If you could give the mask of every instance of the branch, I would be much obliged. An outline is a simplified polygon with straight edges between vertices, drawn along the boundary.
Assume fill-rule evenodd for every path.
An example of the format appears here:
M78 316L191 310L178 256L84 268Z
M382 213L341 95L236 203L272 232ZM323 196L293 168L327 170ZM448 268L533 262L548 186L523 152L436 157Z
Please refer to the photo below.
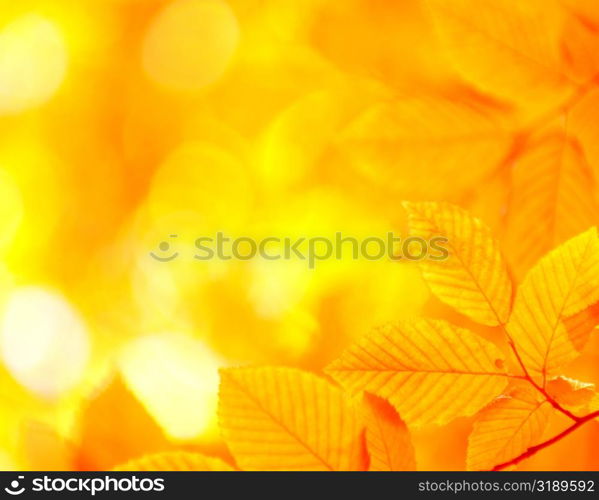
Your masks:
M518 362L524 373L526 379L535 389L539 391L554 408L575 422L577 422L581 419L562 406L547 392L545 388L536 383L529 373L523 361L520 356L514 342L504 326L504 331L508 339L508 342Z
M497 465L491 470L495 471L499 471L511 466L517 465L519 462L532 456L543 449L549 447L567 436L576 430L587 422L599 417L599 411L596 411L584 417L577 417L577 421L560 433L548 440L540 444L530 447L524 452L522 454L511 460Z

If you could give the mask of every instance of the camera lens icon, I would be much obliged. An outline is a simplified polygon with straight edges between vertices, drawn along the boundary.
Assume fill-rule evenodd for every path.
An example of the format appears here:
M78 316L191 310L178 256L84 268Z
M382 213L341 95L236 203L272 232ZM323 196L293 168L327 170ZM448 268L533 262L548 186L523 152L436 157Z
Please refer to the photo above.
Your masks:
M10 486L4 488L7 493L14 496L22 494L25 490L24 486L20 488L20 483L19 481L24 479L24 476L18 476L18 480L15 480L11 481Z

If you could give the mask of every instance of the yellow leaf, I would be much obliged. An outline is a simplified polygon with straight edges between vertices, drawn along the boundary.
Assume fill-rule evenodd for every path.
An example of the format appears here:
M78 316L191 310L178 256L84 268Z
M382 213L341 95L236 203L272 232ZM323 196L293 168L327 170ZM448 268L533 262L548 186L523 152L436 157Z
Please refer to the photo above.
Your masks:
M443 301L477 322L491 326L506 323L510 313L512 294L512 285L504 262L497 245L493 239L488 228L478 219L473 217L459 207L445 203L405 203L404 206L408 212L410 235L428 240L436 236L444 236L449 240L445 245L449 252L447 260L438 260L426 259L419 262L424 277L433 292Z
M537 393L533 390L517 388L507 395L499 397L487 408L478 415L468 442L467 466L468 470L489 470L512 460L540 441L553 409L547 401L537 398Z
M593 174L579 146L567 137L564 132L554 130L541 137L525 151L515 164L512 174L512 194L506 234L506 245L511 257L511 262L518 275L523 275L543 255L565 241L594 225L598 219L599 208L595 196L595 183Z
M509 149L511 142L510 134L493 114L461 99L425 98L413 98L376 104L360 115L341 132L338 141L339 151L357 170L382 187L405 197L457 197L465 190L483 180L500 162ZM438 180L451 178L451 186Z
M507 328L510 335L522 360L530 372L545 375L550 373L577 357L578 352L570 339L565 319L578 313L599 300L599 238L595 227L568 241L542 258L536 266L528 273L517 294L511 318Z
M500 393L507 384L508 376L504 369L504 356L494 345L469 331L439 320L419 319L384 326L375 330L347 349L340 358L327 367L326 371L351 392L367 391L389 400L409 425L444 424L457 417L472 415Z
M413 448L409 431L405 424L392 406L383 399L365 392L364 397L364 418L366 425L366 439L370 460L369 471L416 471L415 453Z
M241 368L221 370L221 382L219 398L219 420L224 438L239 466L244 470L362 470L365 466L363 430L356 410L345 398L340 390L325 380L311 374L288 368L263 367L259 368Z
M528 0L524 2L515 2L511 0L479 0L475 4L470 0L426 0L440 36L446 47L449 60L461 74L484 91L523 105L542 108L554 103L564 96L572 83L562 71L560 48L563 14L554 0Z
M587 408L597 396L595 392L595 384L583 382L563 376L559 376L548 381L546 388L548 394L561 405L570 408Z
M209 457L197 453L183 452L168 452L150 455L135 459L114 468L115 471L233 471L235 469L219 458Z

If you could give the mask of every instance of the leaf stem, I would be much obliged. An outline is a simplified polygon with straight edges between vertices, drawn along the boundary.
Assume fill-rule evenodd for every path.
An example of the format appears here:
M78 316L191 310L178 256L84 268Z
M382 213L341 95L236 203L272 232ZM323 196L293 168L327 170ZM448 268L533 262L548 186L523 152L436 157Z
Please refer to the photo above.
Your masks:
M599 410L582 417L574 417L576 421L571 425L561 432L543 443L530 447L524 452L515 458L506 462L497 465L491 470L495 471L499 471L511 466L516 465L522 461L534 455L538 452L556 443L570 434L589 421L599 417Z
M536 390L540 392L553 407L575 422L577 422L580 417L578 417L562 406L547 392L545 388L539 385L530 375L523 361L520 356L514 343L504 326L504 330L508 338L508 342L516 358L524 373L525 378Z

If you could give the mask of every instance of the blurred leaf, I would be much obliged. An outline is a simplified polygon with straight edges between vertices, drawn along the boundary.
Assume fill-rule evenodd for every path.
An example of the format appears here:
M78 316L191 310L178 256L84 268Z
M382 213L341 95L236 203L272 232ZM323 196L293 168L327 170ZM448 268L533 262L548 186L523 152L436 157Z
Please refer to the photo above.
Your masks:
M72 470L73 466L73 457L75 453L75 449L74 445L62 436L53 428L49 424L33 420L24 422L21 427L20 438L20 445L24 458L28 470L41 471L47 470L58 471L65 471Z
M596 198L596 188L594 176L579 146L562 131L552 130L538 138L534 143L530 144L515 163L512 173L512 189L509 212L507 222L505 246L510 255L513 268L519 276L523 275L541 256L563 242L587 229L598 221L599 207Z
M599 70L599 54L596 48L599 41L599 25L573 10L564 9L563 23L561 43L561 51L564 62L564 68L568 75L574 80L583 84L592 81L596 76Z
M599 123L596 118L599 111L599 89L596 88L591 90L574 106L568 111L567 122L569 131L578 141L582 147L584 156L590 167L596 184L599 178Z
M379 79L394 87L404 88L430 86L448 77L450 69L439 53L439 48L429 21L426 17L419 0L403 0L399 2L390 2L386 0L345 0L341 2L322 1L320 8L314 10L308 25L310 43L341 70L352 75Z
M81 426L78 453L76 459L77 467L81 470L108 470L131 459L150 453L168 450L171 446L158 426L148 414L143 406L139 403L120 379L116 378L98 395L88 403L81 417Z
M537 109L544 109L564 97L572 83L563 71L559 44L562 27L563 13L555 0L528 0L524 2L515 2L511 0L480 0L474 5L471 0L426 0L442 40L445 44L449 58L459 72L484 91L510 101Z
M497 167L509 149L512 138L497 111L486 109L460 98L448 99L437 97L411 97L404 99L393 99L372 106L362 113L341 132L337 142L342 154L352 166L372 180L379 186L392 190L402 196L455 198L467 188L474 186ZM449 185L440 179L452 179Z

